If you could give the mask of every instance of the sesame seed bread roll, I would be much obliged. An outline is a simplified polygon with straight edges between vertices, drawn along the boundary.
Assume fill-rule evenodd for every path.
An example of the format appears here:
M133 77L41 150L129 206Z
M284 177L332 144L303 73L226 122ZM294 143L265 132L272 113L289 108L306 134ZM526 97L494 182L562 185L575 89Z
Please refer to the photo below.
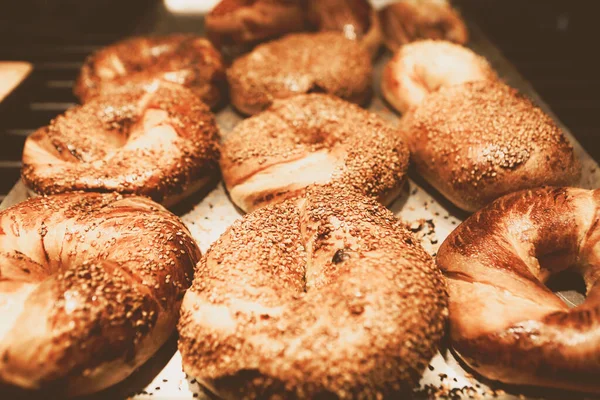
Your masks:
M230 87L230 96L233 106L242 113L250 115L255 114L269 107L273 101L311 92L321 92L331 94L352 102L362 105L370 100L372 92L371 82L372 78L371 58L366 49L356 41L346 38L342 33L334 32L292 34L277 40L258 46L250 53L237 59L227 71L227 76Z
M469 38L468 30L459 13L452 6L448 0L401 0L389 4L382 8L379 13L385 44L390 51L396 51L405 45L411 42L424 39L445 40L460 44L465 44Z
M406 398L417 382L434 354L444 331L447 314L446 288L440 272L418 241L393 214L375 201L352 191L333 186L309 188L304 196L264 207L235 222L210 248L196 270L192 288L185 294L179 325L179 349L182 355L184 371L225 399L357 399Z
M219 155L218 144L219 133L215 118L208 108L193 92L178 84L156 81L146 87L135 85L124 87L118 92L96 97L81 106L73 107L28 137L24 145L22 178L27 187L34 193L45 195L76 191L115 192L147 196L158 202L170 206L213 182L218 175L217 164Z
M436 91L443 87L479 80L497 80L497 75L487 60L465 47L445 41L423 40L402 46L385 66L382 76L381 87L383 96L398 112L405 113L408 109L418 106L427 95Z
M308 94L277 101L267 110L243 121L225 138L221 146L221 168L224 181L233 202L244 211L248 212L264 205L298 195L309 185L337 182L376 198L385 204L390 203L398 194L405 179L409 161L409 152L398 131L378 116L355 105L329 95L321 94Z
M377 55L382 42L382 34L378 14L368 0L308 0L307 10L307 17L312 27L318 31L334 31L341 32L348 38L357 41L364 46L373 58Z
M207 39L192 35L175 34L165 36L129 38L103 48L88 57L74 86L74 93L83 102L87 102L94 97L120 90L123 85L145 85L156 79L183 85L196 94L201 100L212 108L216 108L225 102L227 95L225 65L220 54Z
M443 88L425 98L419 107L410 110L402 122L402 131L411 151L411 158L418 172L442 194L458 207L468 211L474 211L505 194L525 189L548 185L558 186L577 185L581 175L581 166L564 134L551 118L529 100L510 87L498 81L478 81Z
M125 379L154 354L174 332L183 295L191 281L194 267L200 257L200 251L186 228L177 217L147 198L95 193L70 193L30 199L0 212L0 391L2 399L15 398L7 393L30 392L32 398L62 398L94 393Z

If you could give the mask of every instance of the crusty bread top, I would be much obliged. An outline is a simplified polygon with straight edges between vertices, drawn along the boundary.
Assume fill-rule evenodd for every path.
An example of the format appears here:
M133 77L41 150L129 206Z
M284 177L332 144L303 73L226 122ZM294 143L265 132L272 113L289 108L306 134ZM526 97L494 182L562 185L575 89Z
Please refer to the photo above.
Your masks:
M187 87L211 107L217 107L224 102L226 95L225 65L220 54L207 39L192 35L174 34L165 36L149 37L132 37L103 48L89 56L86 60L74 87L74 93L84 102L96 96L120 90L123 85L140 84L147 84L155 79L178 83Z
M209 385L225 398L382 398L410 391L418 380L434 352L443 332L446 313L446 292L441 275L417 240L390 211L373 200L349 190L333 186L311 187L303 197L264 207L235 222L208 251L198 267L192 288L186 293L179 325L180 345L185 372Z
M437 189L454 203L465 210L474 211L504 194L518 190L546 185L576 185L579 180L581 169L572 147L561 130L552 119L528 99L503 83L492 80L472 82L443 88L425 98L421 105L410 111L402 121L402 128L418 171Z
M22 177L27 186L41 194L52 194L78 190L103 192L110 191L146 195L161 203L183 192L189 187L215 173L218 156L218 130L214 116L205 104L189 90L177 84L162 82L149 88L125 87L118 93L97 97L82 106L74 107L28 137L24 147Z
M362 45L336 32L293 34L257 47L250 53L235 60L227 72L232 104L240 111L247 114L254 114L267 108L274 100L309 92L325 92L362 105L370 99L371 91L372 68L370 55Z

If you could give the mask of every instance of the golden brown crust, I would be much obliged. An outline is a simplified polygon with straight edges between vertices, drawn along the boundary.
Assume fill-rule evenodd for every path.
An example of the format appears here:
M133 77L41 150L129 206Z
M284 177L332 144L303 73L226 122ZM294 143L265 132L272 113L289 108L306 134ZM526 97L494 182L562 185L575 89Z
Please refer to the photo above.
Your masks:
M117 91L125 84L147 84L155 79L182 84L191 90L212 108L222 105L226 97L226 86L225 67L221 56L208 40L191 35L178 34L161 37L138 37L130 38L104 48L88 57L74 87L74 92L84 103L97 96Z
M349 39L356 40L367 48L372 57L376 56L381 45L382 35L379 19L377 13L373 8L368 0L308 0L307 17L310 25L317 31L334 31L343 33Z
M237 221L211 248L199 264L191 291L186 294L178 327L180 335L179 347L185 372L209 385L225 398L380 398L412 389L435 351L444 329L446 310L446 295L442 277L429 256L393 214L371 199L335 186L311 187L304 197L262 208Z
M34 198L0 212L0 310L3 316L0 331L0 384L11 385L30 390L42 391L53 398L84 394L98 391L125 378L150 357L168 338L174 330L183 293L190 284L194 266L201 255L193 239L179 219L154 202L140 197L123 197L117 194L71 193L62 195Z
M474 53L468 48L445 41L422 40L402 46L384 68L382 77L381 86L383 97L398 111L404 114L408 109L418 106L428 94L436 91L443 87L479 80L498 80L496 73L486 59Z
M349 39L356 40L362 44L373 57L378 53L382 40L382 33L377 13L367 0L222 0L205 18L207 35L224 53L233 58L249 50L255 45L263 41L275 39L290 33L306 31L333 31L342 33Z
M388 195L395 193L404 181L409 161L408 149L397 131L379 117L355 105L329 95L319 94L308 94L277 101L267 110L240 123L225 139L221 147L222 153L220 162L223 178L233 200L241 208L246 211L296 195L309 184L333 182L346 185L367 195L389 201L393 200Z
M394 52L410 42L422 39L439 39L464 44L468 41L468 31L460 15L450 4L447 0L403 0L388 5L379 12L379 16L385 43L389 50Z
M258 42L278 37L288 33L305 30L306 26L304 6L305 0L222 0L205 18L205 24L207 37L220 48L224 48L228 52L237 53L236 49L242 49L250 47Z
M468 219L453 232L441 246L437 256L437 264L445 274L449 285L451 336L455 349L470 366L488 378L513 384L542 386L583 391L600 392L598 355L600 351L600 306L598 293L600 249L600 192L573 188L557 188L547 187L509 194L497 200ZM545 286L544 282L553 274L569 268L581 274L587 286L587 300L576 308L570 308Z
M148 87L124 87L121 92L95 98L82 106L75 107L53 120L49 126L41 128L28 138L24 146L22 178L26 185L38 194L53 194L76 190L106 192L111 191L148 196L159 202L168 203L174 198L200 183L205 182L217 174L216 170L218 157L218 130L215 119L208 107L191 92L182 86L168 83L156 83Z
M478 81L444 88L426 97L419 107L410 111L403 120L402 128L411 151L412 159L419 173L440 192L457 206L468 211L475 211L506 193L546 185L577 185L581 174L581 168L571 146L561 130L550 117L515 90L500 82L490 81Z
M237 59L227 71L232 104L241 112L247 114L254 114L265 109L276 99L281 99L300 94L317 91L335 95L349 101L364 105L371 97L372 66L368 53L361 45L335 32L289 35L281 39L259 46L250 53Z

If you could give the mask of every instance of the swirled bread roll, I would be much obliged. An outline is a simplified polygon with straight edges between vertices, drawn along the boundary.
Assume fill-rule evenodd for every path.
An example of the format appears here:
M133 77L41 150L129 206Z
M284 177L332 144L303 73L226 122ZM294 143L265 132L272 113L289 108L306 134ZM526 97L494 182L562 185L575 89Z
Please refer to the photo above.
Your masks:
M31 199L0 212L0 346L0 394L8 388L29 390L34 397L62 398L97 392L126 378L155 353L174 331L183 295L190 283L194 267L201 254L187 230L177 217L149 199L138 197L123 197L119 194L69 193Z

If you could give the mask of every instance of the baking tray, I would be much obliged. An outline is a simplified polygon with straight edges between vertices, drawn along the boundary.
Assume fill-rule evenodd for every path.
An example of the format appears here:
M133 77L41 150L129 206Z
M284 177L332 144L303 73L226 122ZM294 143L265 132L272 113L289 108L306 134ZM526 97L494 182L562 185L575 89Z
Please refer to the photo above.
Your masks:
M489 398L512 399L535 398L570 399L589 398L581 395L553 390L513 388L475 378L465 371L444 344L426 370L421 381L421 389L415 394L415 398ZM180 354L176 350L176 340L174 336L157 354L128 379L102 393L86 397L90 399L119 398L128 397L136 400L214 398L212 394L208 393L193 379L188 379L182 371ZM422 240L423 245L433 256L443 240L468 214L456 208L411 171L410 178L401 195L389 208L406 223ZM597 164L575 139L568 129L557 118L529 84L482 33L476 25L469 23L471 38L469 46L476 52L488 59L503 80L527 95L555 120L567 135L582 163L583 171L580 186L588 189L600 187L600 175ZM221 181L214 188L192 200L191 206L177 212L182 218L203 252L241 215L228 198ZM378 59L375 68L374 81L375 95L369 108L395 125L399 120L399 115L390 109L381 98L379 90L381 71L390 56L386 54ZM222 132L225 136L242 118L228 106L216 115ZM0 205L0 210L24 200L28 197L26 187L19 181ZM558 293L568 303L574 305L581 300L581 296L574 292Z

